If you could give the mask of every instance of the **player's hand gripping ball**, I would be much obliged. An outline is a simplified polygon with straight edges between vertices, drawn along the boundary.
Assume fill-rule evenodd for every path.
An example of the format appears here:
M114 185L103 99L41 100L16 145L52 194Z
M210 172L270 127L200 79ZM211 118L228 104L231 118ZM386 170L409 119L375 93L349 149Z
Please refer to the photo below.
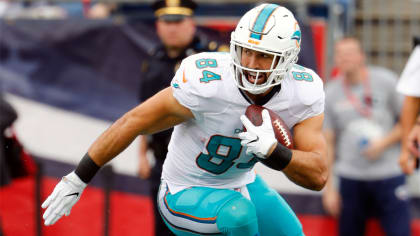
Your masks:
M245 112L245 116L242 116L241 119L244 124L244 132L239 135L242 140L242 145L248 147L249 151L261 158L266 158L267 153L273 144L273 138L272 140L273 133L276 140L284 146L290 149L293 149L293 138L289 129L286 124L281 117L271 110L267 108L261 106L255 105L249 105ZM264 118L263 110L268 110L265 119ZM258 146L263 150L258 150L258 147L251 147L253 146ZM253 130L248 130L251 128ZM252 143L256 143L255 145Z

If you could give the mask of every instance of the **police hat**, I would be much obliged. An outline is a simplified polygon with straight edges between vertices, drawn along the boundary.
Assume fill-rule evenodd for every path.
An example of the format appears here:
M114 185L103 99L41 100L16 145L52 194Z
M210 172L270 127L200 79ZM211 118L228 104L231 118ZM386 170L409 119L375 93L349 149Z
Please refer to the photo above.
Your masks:
M153 2L152 7L155 13L155 16L166 21L179 21L185 18L186 17L192 16L197 5L194 1L190 0L158 0L158 1Z

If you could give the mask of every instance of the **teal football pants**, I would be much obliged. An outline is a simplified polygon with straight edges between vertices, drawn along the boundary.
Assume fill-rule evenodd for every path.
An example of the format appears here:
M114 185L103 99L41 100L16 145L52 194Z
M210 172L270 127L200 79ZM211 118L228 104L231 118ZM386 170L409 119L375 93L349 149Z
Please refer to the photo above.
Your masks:
M250 200L238 191L227 189L219 189L203 187L194 187L183 190L173 195L169 193L166 185L163 181L158 197L158 202L159 210L167 226L177 235L181 236L204 235L263 236L270 236L274 235L285 236L303 236L302 226L294 213L284 199L275 191L267 186L261 177L257 176L256 180L246 186Z

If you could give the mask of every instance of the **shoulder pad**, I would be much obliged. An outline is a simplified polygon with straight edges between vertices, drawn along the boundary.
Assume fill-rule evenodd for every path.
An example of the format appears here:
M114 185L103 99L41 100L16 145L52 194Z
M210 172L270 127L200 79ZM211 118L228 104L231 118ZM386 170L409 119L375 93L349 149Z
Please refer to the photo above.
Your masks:
M316 102L320 99L324 97L323 82L321 78L312 70L299 65L294 65L290 72L291 81L292 79L294 83L296 90L296 98L300 100L304 105L310 106Z
M296 64L295 63L292 67L292 70L297 71L305 71L306 69L306 68L300 65Z
M198 89L201 87L206 88L202 91L200 91L203 95L210 92L209 88L217 85L214 81L221 80L221 75L225 69L226 65L226 57L218 53L214 52L203 52L187 57L183 62L184 66L185 78L182 80L190 84Z
M181 65L171 83L171 85L175 90L174 94L188 107L191 109L198 109L198 105L202 100L213 96L221 90L219 86L223 86L222 76L226 69L227 61L228 57L225 54L208 52L204 53L195 54L186 58L182 61Z

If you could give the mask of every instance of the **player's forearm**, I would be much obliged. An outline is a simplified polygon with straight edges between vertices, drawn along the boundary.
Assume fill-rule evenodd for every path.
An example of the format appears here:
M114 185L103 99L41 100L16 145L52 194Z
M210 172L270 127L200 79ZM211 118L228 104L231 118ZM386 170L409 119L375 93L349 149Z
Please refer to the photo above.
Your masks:
M292 181L301 186L313 190L321 190L325 185L328 178L327 151L327 144L324 136L322 132L323 114L310 118L294 126L294 144L293 155L290 163L283 171Z
M289 164L283 171L290 180L299 185L306 188L313 190L320 191L325 185L328 178L328 170L326 161L326 157L320 153L314 152L306 152L297 150L293 150L293 156Z
M100 136L96 140L90 147L88 152L93 161L98 165L102 166L116 156L121 152L137 137L139 130L135 126L136 122L132 122L132 114L128 113L122 117L118 120Z
M121 152L139 135L152 134L167 129L176 125L193 117L192 113L186 108L180 105L173 96L171 88L167 88L158 93L140 105L128 112L114 123L111 127L100 136L89 149L89 153L95 163L101 166L110 160Z

